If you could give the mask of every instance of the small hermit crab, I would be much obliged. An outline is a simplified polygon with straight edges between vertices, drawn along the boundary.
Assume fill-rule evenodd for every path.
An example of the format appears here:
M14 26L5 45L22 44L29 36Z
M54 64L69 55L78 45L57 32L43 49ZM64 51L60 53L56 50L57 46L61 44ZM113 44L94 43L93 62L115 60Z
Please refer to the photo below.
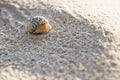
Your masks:
M33 34L41 34L48 33L52 28L52 27L49 23L49 21L44 17L40 16L36 16L32 18L31 18L28 23L27 26L27 28L28 32L29 32Z

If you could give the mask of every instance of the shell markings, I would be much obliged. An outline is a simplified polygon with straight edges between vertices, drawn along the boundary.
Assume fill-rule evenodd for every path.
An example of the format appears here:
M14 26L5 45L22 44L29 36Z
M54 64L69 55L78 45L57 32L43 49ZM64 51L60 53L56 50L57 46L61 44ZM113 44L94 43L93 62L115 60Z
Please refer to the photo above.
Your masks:
M32 18L31 18L29 23L27 24L27 28L28 32L35 34L37 34L48 33L52 28L52 27L49 23L47 19L41 16L36 16Z

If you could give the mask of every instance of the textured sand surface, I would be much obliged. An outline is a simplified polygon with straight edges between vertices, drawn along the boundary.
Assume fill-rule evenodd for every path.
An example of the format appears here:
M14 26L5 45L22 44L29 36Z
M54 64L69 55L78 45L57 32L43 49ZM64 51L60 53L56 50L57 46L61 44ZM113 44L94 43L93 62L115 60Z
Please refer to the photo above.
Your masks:
M0 3L0 80L120 80L120 5L120 0L1 0ZM37 15L44 16L49 20L51 25L53 26L53 30L49 33L44 35L34 35L27 33L25 26L28 19L31 17Z

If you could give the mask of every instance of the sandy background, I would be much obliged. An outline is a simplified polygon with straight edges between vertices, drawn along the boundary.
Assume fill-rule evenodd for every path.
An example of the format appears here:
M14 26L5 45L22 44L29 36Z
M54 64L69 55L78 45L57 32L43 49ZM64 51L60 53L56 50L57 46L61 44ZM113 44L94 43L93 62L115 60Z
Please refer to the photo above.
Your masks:
M120 0L0 0L0 80L120 80ZM51 25L53 26L53 30L49 34L43 35L34 35L27 33L25 25L27 21L31 16L41 15L45 17L49 20Z

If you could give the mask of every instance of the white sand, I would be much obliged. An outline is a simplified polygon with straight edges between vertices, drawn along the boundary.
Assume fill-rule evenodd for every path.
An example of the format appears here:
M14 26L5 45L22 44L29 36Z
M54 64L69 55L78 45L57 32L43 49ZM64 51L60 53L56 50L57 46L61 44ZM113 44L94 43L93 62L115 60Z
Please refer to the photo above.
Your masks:
M1 0L0 3L0 80L120 80L120 0ZM54 28L49 34L41 35L34 35L27 33L25 27L27 20L31 17L36 15L45 16L50 22L50 23Z

